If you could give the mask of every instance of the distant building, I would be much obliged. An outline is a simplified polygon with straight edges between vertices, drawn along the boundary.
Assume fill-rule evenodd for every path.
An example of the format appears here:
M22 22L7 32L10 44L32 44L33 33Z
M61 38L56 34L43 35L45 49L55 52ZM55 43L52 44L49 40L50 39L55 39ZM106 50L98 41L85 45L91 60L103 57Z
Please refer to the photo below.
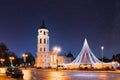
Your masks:
M64 56L64 63L71 63L74 59L74 57L70 51L68 54Z

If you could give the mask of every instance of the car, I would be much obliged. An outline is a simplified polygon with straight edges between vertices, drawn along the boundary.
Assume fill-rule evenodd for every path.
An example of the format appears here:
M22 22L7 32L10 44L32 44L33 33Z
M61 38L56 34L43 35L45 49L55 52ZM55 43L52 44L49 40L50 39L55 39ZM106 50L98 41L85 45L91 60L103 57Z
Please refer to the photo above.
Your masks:
M23 78L23 74L24 75L21 69L17 68L9 67L8 69L7 67L6 76L9 76L13 78L17 77L22 78Z

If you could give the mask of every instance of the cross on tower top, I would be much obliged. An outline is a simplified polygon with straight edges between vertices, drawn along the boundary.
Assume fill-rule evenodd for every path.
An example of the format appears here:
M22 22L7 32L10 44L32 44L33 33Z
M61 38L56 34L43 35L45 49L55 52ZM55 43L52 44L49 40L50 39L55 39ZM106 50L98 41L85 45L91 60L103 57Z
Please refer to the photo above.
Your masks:
M42 21L42 26L41 24L40 29L47 29L45 25L45 23L43 19Z

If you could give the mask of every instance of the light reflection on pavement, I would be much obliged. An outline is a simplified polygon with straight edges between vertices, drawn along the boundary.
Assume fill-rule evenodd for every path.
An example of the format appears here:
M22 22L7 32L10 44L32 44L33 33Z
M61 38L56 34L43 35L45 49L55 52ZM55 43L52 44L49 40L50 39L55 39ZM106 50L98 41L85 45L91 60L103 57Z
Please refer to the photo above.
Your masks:
M9 77L5 77L7 76L5 74L1 74L0 72L0 80L15 80L17 79L13 79Z
M22 70L24 74L23 79L19 78L14 78L6 77L6 75L4 74L0 74L0 80L120 80L120 71L119 73L115 72L94 72L90 71L92 72L78 71L62 71L48 70L36 69L30 70L32 69L27 69L25 70L26 69Z
M40 69L31 71L31 75L30 73L31 76L29 76L29 80L120 80L120 73L110 73L106 72L108 73L104 72L88 72L74 71L59 71L45 70L38 70ZM24 79L24 80L28 80L25 76Z

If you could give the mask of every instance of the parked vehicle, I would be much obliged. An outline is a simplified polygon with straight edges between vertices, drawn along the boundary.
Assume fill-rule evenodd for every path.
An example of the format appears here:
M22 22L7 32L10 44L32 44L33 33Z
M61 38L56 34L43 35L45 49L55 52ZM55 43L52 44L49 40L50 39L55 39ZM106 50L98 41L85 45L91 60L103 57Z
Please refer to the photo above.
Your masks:
M6 75L7 76L9 76L13 78L18 77L23 78L23 74L24 75L21 69L17 68L15 68L9 67L11 68L7 68Z

